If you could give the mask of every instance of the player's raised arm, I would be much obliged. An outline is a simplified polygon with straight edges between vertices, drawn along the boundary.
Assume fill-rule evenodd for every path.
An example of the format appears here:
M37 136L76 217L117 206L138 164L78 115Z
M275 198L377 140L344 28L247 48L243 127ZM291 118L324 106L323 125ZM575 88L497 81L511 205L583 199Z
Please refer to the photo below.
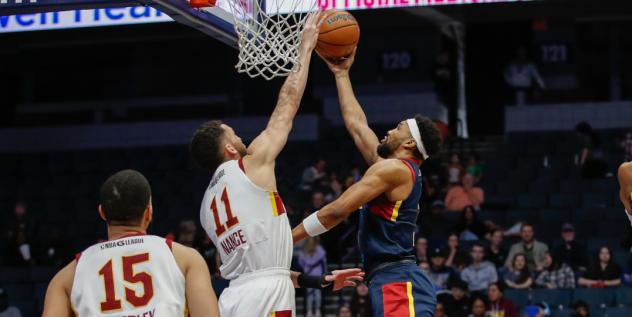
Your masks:
M340 197L308 217L292 231L294 242L300 241L308 236L315 236L323 233L345 220L353 212L357 210L363 205L385 192L406 185L410 179L410 170L398 160L382 160L369 168L363 178L344 192Z
M377 147L379 143L378 137L370 128L365 114L354 93L350 79L349 72L350 68L354 61L355 55L355 49L353 54L339 63L334 63L324 58L323 59L335 76L342 116L346 127L353 139L357 147L368 164L371 165L381 159L377 154Z
M632 163L623 163L619 168L618 173L618 177L620 185L620 199L627 212L627 215L632 224Z
M44 309L42 316L45 317L69 317L75 315L72 311L70 299L70 290L72 286L76 265L76 261L73 261L55 275L48 286L45 298Z
M200 254L196 250L184 246L177 243L173 243L173 249L174 255L185 277L185 283L186 287L185 292L189 314L192 317L219 317L219 312L217 298L215 293L211 285L211 277L206 263Z
M292 124L299 107L306 85L312 52L316 45L319 32L319 28L323 21L321 12L313 13L307 20L303 32L301 45L299 49L300 59L300 65L298 71L291 73L285 81L279 93L277 104L270 118L266 128L249 146L248 151L256 161L264 163L273 162L276 158L286 143L290 132L292 128Z

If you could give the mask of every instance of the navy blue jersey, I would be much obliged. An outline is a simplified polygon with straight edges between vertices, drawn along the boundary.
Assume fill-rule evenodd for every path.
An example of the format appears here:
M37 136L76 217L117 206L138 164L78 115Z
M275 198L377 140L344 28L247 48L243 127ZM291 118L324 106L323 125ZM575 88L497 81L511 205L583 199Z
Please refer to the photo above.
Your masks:
M401 160L408 166L413 182L412 190L406 199L399 201L389 201L384 193L367 204L360 212L359 233L359 243L365 268L367 272L381 263L398 261L406 259L415 259L414 246L414 235L417 228L416 224L419 211L419 203L422 192L422 180L418 162L411 160Z

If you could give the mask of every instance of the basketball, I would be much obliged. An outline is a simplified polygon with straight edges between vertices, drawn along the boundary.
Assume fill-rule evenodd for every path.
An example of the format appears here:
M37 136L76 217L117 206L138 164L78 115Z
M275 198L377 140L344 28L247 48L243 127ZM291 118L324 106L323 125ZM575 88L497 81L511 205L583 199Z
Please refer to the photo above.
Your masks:
M351 55L359 40L360 34L359 26L356 20L348 11L336 10L328 11L324 23L321 25L316 49L319 54L328 59L342 58Z

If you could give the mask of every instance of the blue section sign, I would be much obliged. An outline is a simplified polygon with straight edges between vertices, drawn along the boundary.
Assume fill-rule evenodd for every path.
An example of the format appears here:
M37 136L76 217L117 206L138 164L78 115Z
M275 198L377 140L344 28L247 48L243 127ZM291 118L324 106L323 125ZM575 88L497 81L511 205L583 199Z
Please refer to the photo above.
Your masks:
M119 25L153 23L174 21L169 16L149 6L135 6L137 7L114 8L107 8L53 12L46 12L30 14L23 14L7 16L0 16L0 33L18 32L44 30L75 28Z

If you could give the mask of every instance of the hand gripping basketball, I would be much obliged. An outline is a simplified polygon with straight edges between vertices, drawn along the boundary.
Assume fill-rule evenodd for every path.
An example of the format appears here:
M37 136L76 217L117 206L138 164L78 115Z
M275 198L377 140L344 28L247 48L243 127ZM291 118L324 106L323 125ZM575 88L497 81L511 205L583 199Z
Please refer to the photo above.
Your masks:
M336 270L332 271L331 274L325 276L325 281L330 283L333 282L333 291L337 291L345 287L356 287L358 283L363 281L365 273L361 269L357 268L351 268L353 269Z

